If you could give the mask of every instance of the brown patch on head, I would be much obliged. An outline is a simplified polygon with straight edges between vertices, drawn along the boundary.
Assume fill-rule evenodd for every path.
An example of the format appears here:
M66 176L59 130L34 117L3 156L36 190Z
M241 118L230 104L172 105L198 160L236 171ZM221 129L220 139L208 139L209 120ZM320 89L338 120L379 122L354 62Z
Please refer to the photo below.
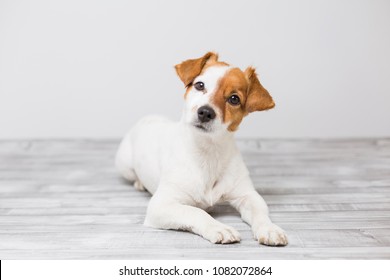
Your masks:
M203 56L199 58L187 60L175 66L176 72L179 77L187 88L185 95L185 98L188 93L194 79L202 73L209 67L214 66L227 66L227 63L218 61L218 54L212 52L208 52Z
M222 113L222 121L225 123L229 123L228 130L231 131L235 131L238 127L244 116L246 115L245 108L243 105L246 99L246 94L248 86L248 82L243 72L238 68L232 68L221 78L218 84L216 91L214 92L213 103L219 108ZM238 95L242 103L237 105L232 105L227 102L229 97L234 94Z
M244 116L251 112L265 110L274 107L274 102L268 92L260 83L257 77L254 69L249 67L244 72L237 68L231 68L219 82L216 91L214 92L213 103L219 108L222 113L222 122L229 124L228 129L230 131L236 131ZM236 105L229 104L228 99L233 95L237 95L240 99L240 104Z
M208 52L203 56L199 58L187 60L175 66L175 67L177 74L182 81L187 88L193 81L202 71L202 70L208 61L216 61L218 60L218 56L217 54L212 52Z

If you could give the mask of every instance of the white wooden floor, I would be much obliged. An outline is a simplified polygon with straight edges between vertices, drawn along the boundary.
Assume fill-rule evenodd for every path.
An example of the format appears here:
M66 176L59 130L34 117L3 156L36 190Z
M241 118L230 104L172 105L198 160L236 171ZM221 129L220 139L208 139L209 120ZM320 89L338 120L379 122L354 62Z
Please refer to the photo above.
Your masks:
M217 219L238 229L243 237L241 243L229 245L215 245L191 233L150 229L142 225L149 198L147 193L137 191L120 178L114 167L113 160L118 141L62 140L52 141L0 141L0 259L259 259L390 259L390 139L350 140L241 140L239 144L249 168L256 187L268 203L272 219L288 233L290 244L286 247L269 247L258 245L253 239L248 225L242 222L238 214L227 205L216 208L214 215Z

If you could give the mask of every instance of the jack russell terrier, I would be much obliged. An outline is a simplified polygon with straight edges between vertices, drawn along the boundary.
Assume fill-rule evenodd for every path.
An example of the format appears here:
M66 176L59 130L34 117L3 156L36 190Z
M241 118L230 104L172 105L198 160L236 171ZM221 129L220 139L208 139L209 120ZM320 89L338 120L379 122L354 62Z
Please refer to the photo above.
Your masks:
M179 122L173 122L162 117L152 116L140 120L121 142L116 158L116 165L123 177L133 182L136 189L149 191L152 195L148 208L144 224L153 228L183 230L193 232L214 243L232 243L240 241L240 234L235 229L216 220L205 211L217 203L228 202L239 211L243 220L251 226L254 237L259 243L267 245L286 245L288 241L285 233L280 227L272 223L268 215L268 208L264 200L255 189L241 155L234 141L234 133L245 116L252 112L270 109L275 106L272 98L266 89L261 85L253 68L249 67L244 71L218 60L218 54L210 52L199 58L187 60L175 66L177 74L186 87L185 98L185 105L182 118Z

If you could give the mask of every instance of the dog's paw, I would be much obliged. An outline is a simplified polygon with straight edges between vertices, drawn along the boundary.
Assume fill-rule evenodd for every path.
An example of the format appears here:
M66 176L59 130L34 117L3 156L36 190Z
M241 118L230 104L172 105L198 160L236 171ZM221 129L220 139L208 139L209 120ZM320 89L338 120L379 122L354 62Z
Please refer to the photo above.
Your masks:
M140 181L141 180L137 180L134 182L134 186L136 190L141 191L146 191L145 187L143 185Z
M218 225L209 227L203 235L203 237L209 240L210 242L218 244L225 244L239 242L241 238L239 232L233 228L229 226L221 224L222 225Z
M288 241L287 236L283 230L278 226L272 223L271 223L260 226L258 229L255 233L255 237L261 245L262 244L272 246L284 246L288 244Z

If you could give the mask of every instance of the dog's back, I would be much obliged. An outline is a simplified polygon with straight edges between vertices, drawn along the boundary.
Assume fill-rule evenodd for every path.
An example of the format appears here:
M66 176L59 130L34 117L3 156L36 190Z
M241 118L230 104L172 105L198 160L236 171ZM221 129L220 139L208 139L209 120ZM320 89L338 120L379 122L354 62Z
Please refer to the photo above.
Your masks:
M157 116L153 115L142 119L126 134L119 147L116 157L116 165L122 176L132 182L142 182L142 184L150 193L154 193L157 187L161 171L161 167L157 158L161 153L162 147L168 148L168 146L163 144L170 141L170 137L175 126L175 123L162 116ZM148 170L147 174L142 170Z

